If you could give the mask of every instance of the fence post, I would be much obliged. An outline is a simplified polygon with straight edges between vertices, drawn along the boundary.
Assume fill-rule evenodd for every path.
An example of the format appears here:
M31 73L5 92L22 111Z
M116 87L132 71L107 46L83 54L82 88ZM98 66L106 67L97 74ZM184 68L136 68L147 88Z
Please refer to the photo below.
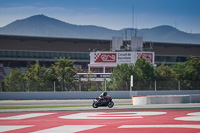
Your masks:
M180 92L180 81L178 81L178 89Z
M131 75L130 86L130 91L132 91L133 83L133 75Z
M79 91L81 91L81 83L79 79Z
M151 84L151 80L150 83L150 90L152 90Z
M56 91L55 88L55 80L54 83L54 93Z
M107 84L106 78L104 78L105 82L105 91L107 91L107 89L106 82Z
M156 80L155 83L155 91L157 91L156 88Z

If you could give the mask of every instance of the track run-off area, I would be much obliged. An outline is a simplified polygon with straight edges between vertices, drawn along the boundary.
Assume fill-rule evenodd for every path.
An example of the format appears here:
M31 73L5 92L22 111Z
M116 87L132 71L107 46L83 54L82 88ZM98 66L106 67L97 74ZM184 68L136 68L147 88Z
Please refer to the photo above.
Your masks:
M103 133L111 132L118 133L154 133L167 133L171 132L182 133L200 133L200 109L158 109L136 110L104 110L96 110L74 111L55 111L33 112L20 112L4 113L0 113L0 132L11 133Z

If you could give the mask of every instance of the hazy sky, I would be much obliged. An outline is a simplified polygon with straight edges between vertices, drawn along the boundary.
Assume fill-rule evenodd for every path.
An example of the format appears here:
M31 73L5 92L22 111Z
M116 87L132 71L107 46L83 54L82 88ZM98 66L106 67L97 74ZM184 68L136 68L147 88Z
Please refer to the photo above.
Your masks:
M30 16L34 15L43 14L47 16L55 18L69 23L80 25L95 25L118 30L123 28L132 27L132 5L134 5L134 27L140 28L150 28L161 25L170 25L179 29L186 32L193 33L200 33L200 0L0 0L0 28L18 19L23 19Z

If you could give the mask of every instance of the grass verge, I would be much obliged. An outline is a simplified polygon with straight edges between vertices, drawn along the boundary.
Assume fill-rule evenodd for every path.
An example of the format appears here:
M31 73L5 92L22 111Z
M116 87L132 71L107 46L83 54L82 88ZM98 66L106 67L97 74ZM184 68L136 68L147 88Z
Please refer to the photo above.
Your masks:
M69 105L67 106L0 106L0 110L7 109L24 109L39 108L57 108L72 107L88 107L92 105Z
M25 109L40 108L58 108L73 107L91 107L91 105L69 105L65 106L0 106L0 110L7 109ZM130 105L132 104L121 104L117 105L114 106L119 106Z

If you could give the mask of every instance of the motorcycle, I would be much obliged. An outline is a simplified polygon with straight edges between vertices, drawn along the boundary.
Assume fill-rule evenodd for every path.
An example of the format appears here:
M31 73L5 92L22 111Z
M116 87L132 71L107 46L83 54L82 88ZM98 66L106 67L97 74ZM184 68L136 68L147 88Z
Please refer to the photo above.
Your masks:
M93 108L98 108L100 106L109 106L107 107L112 108L114 106L114 102L113 102L111 97L110 96L106 96L104 99L96 98L95 99L94 101L93 99L93 105L92 103Z

